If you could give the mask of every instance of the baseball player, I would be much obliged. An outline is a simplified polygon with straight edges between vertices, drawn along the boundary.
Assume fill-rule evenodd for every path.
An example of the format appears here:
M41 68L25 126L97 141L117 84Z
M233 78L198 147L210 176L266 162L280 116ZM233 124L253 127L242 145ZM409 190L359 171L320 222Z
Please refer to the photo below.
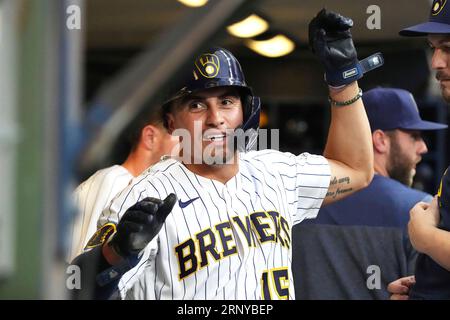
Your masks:
M450 203L449 180L449 170L448 167L441 180L441 186L438 193L438 197L431 205L421 202L411 209L408 229L412 245L421 253L418 258L414 277L401 278L391 283L388 288L392 294L391 299L407 299L408 295L414 299L450 299L450 214L449 207ZM446 102L450 102L450 53L449 49L450 43L450 4L445 0L434 0L430 9L429 21L403 29L399 34L403 36L427 36L429 45L433 51L431 62L432 69L436 70L436 79L440 82L441 93Z
M272 150L240 152L233 142L249 131L255 133L259 125L259 100L247 85L239 63L229 51L221 48L209 49L196 59L185 85L164 104L165 123L170 133L181 130L190 133L182 139L187 140L193 148L183 148L183 160L169 159L158 163L140 176L116 198L100 218L100 224L117 225L117 230L105 243L77 258L76 264L97 259L98 269L96 297L104 297L110 283L102 289L102 285L118 279L131 257L139 253L139 263L122 275L116 287L122 299L295 299L291 267L291 227L306 218L314 218L322 204L339 199L369 184L373 175L373 158L368 121L360 98L361 94L356 81L363 73L357 58L350 31L352 20L335 13L323 10L311 21L309 30L311 47L324 65L332 107L332 118L324 156L304 153L297 156ZM250 149L254 136L248 135L244 149Z
M92 242L88 244L89 239L93 236L97 229L97 222L101 213L109 204L116 195L131 183L132 179L141 173L151 165L159 161L163 155L169 155L178 142L178 138L170 135L164 127L162 121L160 112L155 112L141 120L137 127L129 135L129 140L131 149L124 163L99 170L78 186L74 193L75 202L78 209L78 213L72 226L72 235L71 247L67 261L70 261L78 255L82 253L84 248L88 249L96 243L98 237L92 237Z

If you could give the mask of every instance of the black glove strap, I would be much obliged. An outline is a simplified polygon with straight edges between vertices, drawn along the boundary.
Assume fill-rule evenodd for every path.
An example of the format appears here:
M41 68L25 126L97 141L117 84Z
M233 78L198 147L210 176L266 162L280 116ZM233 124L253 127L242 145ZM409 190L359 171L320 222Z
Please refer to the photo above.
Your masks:
M327 70L325 77L325 81L331 86L338 88L342 87L349 84L362 78L363 74L382 66L384 63L383 55L380 53L376 53L358 62L354 65L345 68L340 70L333 71Z
M361 68L363 73L366 73L375 69L382 66L384 63L384 59L382 53L378 52L360 61Z
M353 65L340 70L327 70L325 77L325 81L331 86L335 88L341 88L359 79L363 76L363 71L359 62Z

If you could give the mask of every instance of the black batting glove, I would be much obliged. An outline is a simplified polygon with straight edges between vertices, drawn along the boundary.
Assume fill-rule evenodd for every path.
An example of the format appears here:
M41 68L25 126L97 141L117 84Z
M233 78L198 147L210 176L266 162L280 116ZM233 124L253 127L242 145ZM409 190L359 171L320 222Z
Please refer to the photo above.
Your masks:
M362 77L363 73L357 58L357 53L352 40L350 29L353 25L353 20L334 12L323 9L311 21L309 25L309 44L312 50L318 57L325 68L325 79L329 86L334 87L341 87L357 80Z
M146 247L149 242L159 233L164 223L166 218L171 211L177 200L176 195L172 193L163 200L148 197L138 202L127 210L117 225L117 231L110 243L114 250L122 257L127 257L132 254L137 254Z

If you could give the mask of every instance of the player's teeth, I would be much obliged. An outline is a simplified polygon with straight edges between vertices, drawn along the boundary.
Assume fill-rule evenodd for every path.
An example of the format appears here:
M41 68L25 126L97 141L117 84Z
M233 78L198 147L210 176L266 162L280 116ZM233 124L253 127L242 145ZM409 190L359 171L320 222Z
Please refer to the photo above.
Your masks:
M215 141L216 140L223 140L224 138L224 136L222 135L219 135L215 136L210 136L205 138L205 140Z

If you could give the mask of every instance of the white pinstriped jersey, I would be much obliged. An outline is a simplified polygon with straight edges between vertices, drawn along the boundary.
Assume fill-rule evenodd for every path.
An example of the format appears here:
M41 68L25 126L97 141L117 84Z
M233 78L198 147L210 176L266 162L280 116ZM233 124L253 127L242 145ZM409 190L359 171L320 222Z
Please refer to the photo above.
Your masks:
M82 253L88 241L97 229L97 222L102 212L119 193L121 191L129 185L134 177L123 166L115 165L97 171L91 176L77 187L74 193L75 203L78 211L76 216L72 225L71 244L68 256L67 258L69 262L78 255Z
M161 231L147 246L138 265L123 276L119 284L122 298L135 299L274 299L295 298L291 265L291 227L306 218L315 218L327 191L330 180L330 166L324 157L305 153L298 156L271 150L264 150L239 154L239 173L225 184L194 174L178 161L171 159L158 163L135 180L135 184L125 189L111 204L110 208L103 213L99 223L117 222L130 206L148 196L164 199L170 193L175 193L179 200L167 218Z

